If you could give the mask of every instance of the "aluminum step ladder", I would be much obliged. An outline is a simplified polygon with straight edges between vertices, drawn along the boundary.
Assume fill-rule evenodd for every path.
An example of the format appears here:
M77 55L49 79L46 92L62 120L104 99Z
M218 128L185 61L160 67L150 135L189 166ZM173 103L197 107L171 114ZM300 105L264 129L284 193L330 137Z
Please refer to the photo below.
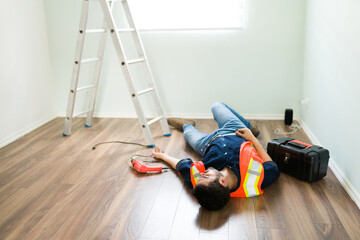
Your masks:
M102 65L107 34L109 33L112 39L123 74L136 111L145 140L149 148L155 146L150 130L149 126L155 122L160 121L164 136L170 136L171 134L166 118L160 103L148 62L140 37L139 33L135 26L128 4L126 0L99 0L104 17L103 29L87 29L88 11L91 0L82 0L80 23L73 70L64 129L63 135L66 136L70 135L72 122L73 118L87 113L85 126L90 127L92 122L98 86ZM101 34L97 56L93 58L83 59L82 56L84 42L86 34ZM96 62L92 84L87 86L78 87L78 83L80 68L82 64L90 63L91 62ZM141 64L145 75L147 88L136 91L129 68L133 64ZM145 94L151 94L156 110L156 117L149 121L146 120L145 115L139 100L139 96ZM132 38L136 47L138 58L129 60L125 55L125 50L120 37L120 33L125 34L132 34ZM90 97L89 106L87 110L74 114L74 107L77 93L85 90L91 90ZM113 7L117 2L122 4L126 17L128 28L117 28L115 22L113 14Z

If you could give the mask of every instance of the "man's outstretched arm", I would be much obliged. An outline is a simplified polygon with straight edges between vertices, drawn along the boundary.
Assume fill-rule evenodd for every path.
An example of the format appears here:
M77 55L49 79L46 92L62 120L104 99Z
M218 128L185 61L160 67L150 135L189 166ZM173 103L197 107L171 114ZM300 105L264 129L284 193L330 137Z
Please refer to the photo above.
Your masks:
M256 137L252 134L251 130L247 128L243 128L236 131L236 135L242 137L246 140L250 141L255 147L259 154L261 158L264 162L271 161L273 160L271 158L266 151L262 146Z
M153 157L164 161L170 165L173 169L177 169L176 168L177 163L181 161L181 159L178 159L170 156L160 149L159 148L155 148L152 155L153 155Z
M190 171L191 165L193 162L190 158L180 159L172 157L167 154L163 151L158 148L155 148L153 152L153 156L154 158L162 160L169 164L169 165L179 173L180 173L184 180L187 185L192 189L192 185L190 175Z

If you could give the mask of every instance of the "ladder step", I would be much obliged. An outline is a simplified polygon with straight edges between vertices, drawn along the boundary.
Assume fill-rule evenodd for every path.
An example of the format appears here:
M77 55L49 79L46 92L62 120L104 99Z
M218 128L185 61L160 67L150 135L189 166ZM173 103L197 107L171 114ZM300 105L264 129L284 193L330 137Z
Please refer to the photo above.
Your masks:
M85 33L102 33L106 31L106 29L89 29L85 30Z
M89 58L87 59L82 59L81 62L82 63L95 62L100 61L100 58Z
M158 117L153 119L147 122L148 125L150 125L156 122L157 121L162 120L160 119L164 118L164 116L160 116Z
M132 32L136 30L133 28L119 28L115 30L117 30L117 32Z
M88 110L81 112L74 114L73 113L73 118L84 114L89 112L92 110Z
M77 92L79 92L87 89L94 88L95 88L95 85L90 85L86 86L77 88Z
M152 88L148 88L137 92L137 95L141 95L151 91L155 89Z
M143 58L138 58L140 59L128 60L127 63L130 64L131 64L145 61L145 59Z

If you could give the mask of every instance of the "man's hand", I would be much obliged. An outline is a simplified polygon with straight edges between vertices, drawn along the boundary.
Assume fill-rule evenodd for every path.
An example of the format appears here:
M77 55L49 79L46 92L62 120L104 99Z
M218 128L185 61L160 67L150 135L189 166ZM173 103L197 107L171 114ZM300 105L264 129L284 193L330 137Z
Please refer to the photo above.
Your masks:
M246 140L251 142L254 146L257 151L264 162L271 161L273 161L272 160L260 143L256 137L252 134L251 130L247 128L243 128L236 131L236 135L242 137Z
M243 137L244 139L249 141L252 142L253 142L255 138L256 139L254 135L252 134L251 130L247 128L242 128L244 129L239 129L235 132L237 136Z
M152 155L154 158L162 160L169 164L174 169L176 169L176 164L181 160L173 157L171 157L159 148L155 148Z
M154 158L159 159L165 161L165 159L169 157L166 153L159 148L155 148L152 155Z

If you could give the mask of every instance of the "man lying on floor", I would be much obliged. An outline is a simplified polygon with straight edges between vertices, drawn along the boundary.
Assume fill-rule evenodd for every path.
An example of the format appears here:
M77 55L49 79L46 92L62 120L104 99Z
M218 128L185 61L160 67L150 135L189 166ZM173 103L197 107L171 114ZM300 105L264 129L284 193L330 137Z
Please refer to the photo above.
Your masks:
M215 120L220 128L209 134L205 134L197 130L193 121L181 119L168 119L168 123L175 128L182 131L186 140L195 151L202 156L202 161L194 163L190 158L182 159L173 158L157 148L153 151L153 157L165 161L180 173L189 187L193 189L193 194L197 199L201 206L210 210L217 210L225 206L231 197L251 197L261 195L264 189L276 180L280 174L276 164L267 153L256 138L260 132L239 114L225 104L216 102L211 109Z

